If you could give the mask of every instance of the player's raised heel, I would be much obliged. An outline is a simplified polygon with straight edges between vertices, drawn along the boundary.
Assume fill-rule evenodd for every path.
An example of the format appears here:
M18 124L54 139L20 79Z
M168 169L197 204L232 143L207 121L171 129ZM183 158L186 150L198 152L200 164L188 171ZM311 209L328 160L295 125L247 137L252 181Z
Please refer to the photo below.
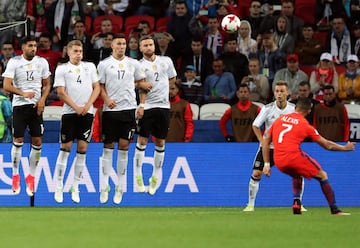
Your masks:
M74 203L80 203L80 201L79 190L77 190L72 186L69 191L70 195L71 193L71 198Z
M299 199L294 199L293 206L292 205L293 213L294 214L299 215L297 214L302 214L301 209L301 203Z
M34 176L33 176L29 174L26 178L26 191L27 195L31 197L32 196L34 195Z
M110 191L110 187L108 186L106 186L104 190L103 188L100 193L100 203L104 204L107 203L108 199L108 195Z
M54 200L58 203L62 203L63 201L63 189L61 188L56 188L54 195Z
M123 192L118 186L117 186L115 190L115 193L113 198L113 202L116 204L120 204L122 200Z
M154 195L156 193L157 187L157 180L156 176L151 176L149 180L149 185L148 192L150 195Z
M144 191L145 193L145 187L143 182L143 178L142 175L138 175L137 177L136 175L136 179L135 182L136 180L137 192L143 193Z
M19 194L21 190L20 185L20 176L18 173L17 175L13 175L12 178L12 189L14 194L17 195Z

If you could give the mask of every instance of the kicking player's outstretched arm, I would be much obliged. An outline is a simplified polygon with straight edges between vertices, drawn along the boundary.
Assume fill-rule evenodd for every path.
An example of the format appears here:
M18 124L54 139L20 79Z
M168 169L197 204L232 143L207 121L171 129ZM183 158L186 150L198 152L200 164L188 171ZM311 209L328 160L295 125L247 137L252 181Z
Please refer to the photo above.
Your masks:
M321 136L320 138L316 140L317 143L324 148L328 150L339 151L351 151L355 150L355 142L348 142L344 145L341 145L329 140L328 140Z

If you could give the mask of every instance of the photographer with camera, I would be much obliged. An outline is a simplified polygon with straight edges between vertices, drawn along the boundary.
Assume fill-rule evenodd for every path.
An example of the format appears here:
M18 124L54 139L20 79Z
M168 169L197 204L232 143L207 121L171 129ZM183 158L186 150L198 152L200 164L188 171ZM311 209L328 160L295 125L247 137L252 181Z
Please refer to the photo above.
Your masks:
M250 94L250 100L252 101L259 102L264 104L268 103L269 93L269 83L267 77L261 74L260 73L260 64L258 58L250 58L249 61L249 71L251 73L247 76L243 77L241 84L245 83L249 86Z

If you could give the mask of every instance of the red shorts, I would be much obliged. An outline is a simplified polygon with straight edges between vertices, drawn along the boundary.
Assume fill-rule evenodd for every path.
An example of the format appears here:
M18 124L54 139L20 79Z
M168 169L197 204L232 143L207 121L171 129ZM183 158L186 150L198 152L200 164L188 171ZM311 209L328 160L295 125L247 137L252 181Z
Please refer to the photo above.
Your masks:
M308 179L313 178L316 176L321 168L320 164L314 159L304 152L299 153L299 154L286 158L286 160L280 159L275 157L275 163L279 170L293 177L303 176L304 177Z

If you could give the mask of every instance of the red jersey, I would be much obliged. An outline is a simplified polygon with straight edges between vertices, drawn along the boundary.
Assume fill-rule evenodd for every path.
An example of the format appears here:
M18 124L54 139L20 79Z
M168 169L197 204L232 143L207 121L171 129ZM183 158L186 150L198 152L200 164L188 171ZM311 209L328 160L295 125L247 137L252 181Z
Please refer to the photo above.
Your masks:
M272 141L274 145L274 156L275 164L280 166L287 163L293 159L301 154L300 144L308 137L313 141L318 139L321 137L315 128L311 126L302 114L295 112L293 113L284 115L280 117L273 123L268 132L268 133L272 135Z

